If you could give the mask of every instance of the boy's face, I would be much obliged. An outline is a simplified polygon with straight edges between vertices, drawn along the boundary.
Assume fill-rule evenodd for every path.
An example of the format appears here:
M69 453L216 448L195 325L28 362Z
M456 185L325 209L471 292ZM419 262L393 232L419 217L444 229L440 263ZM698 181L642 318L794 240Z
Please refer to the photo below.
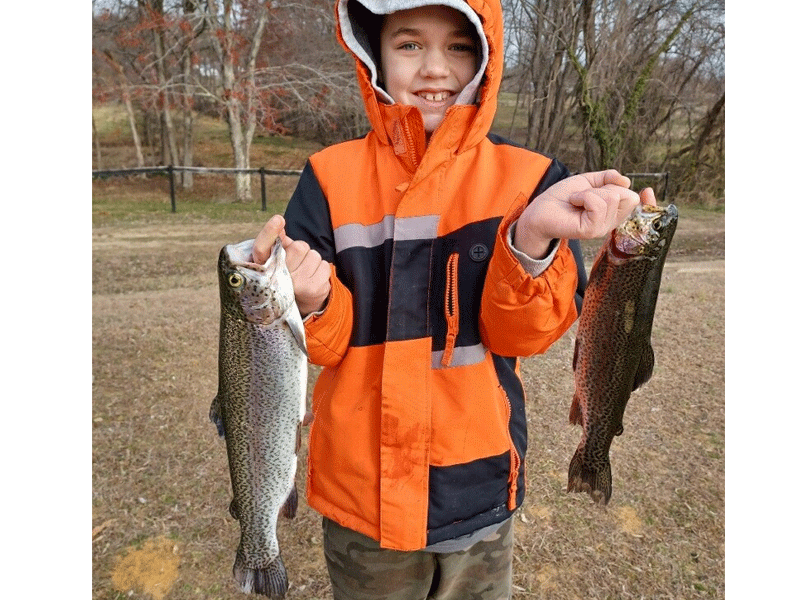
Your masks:
M421 111L426 132L429 136L442 121L446 111L455 101L461 91L474 77L478 68L479 45L473 36L474 29L463 13L449 7L436 5L400 11L385 16L381 33L381 64L385 89L397 103L415 106Z

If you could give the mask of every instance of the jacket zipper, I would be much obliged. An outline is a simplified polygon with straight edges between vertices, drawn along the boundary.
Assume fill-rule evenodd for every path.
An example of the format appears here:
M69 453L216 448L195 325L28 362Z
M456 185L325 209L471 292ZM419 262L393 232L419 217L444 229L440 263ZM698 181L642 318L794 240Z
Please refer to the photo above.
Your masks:
M406 146L409 150L410 154L410 159L414 169L418 168L419 164L418 162L416 150L413 137L406 116L406 118L402 119L402 123L404 135L406 142Z
M510 429L511 425L512 407L507 395L503 389L503 395L508 413L507 430L510 454L509 493L507 506L509 511L514 511L517 507L517 497L519 470L521 465L521 460L512 438Z
M454 253L449 256L446 272L445 304L444 308L447 326L446 344L441 361L442 366L447 367L451 364L457 335L459 330L458 276L458 253Z

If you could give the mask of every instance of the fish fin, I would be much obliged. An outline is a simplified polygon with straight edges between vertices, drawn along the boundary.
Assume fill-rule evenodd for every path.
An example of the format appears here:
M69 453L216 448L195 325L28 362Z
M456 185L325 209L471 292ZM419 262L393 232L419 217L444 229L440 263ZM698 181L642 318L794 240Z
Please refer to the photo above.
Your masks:
M302 443L301 432L302 425L302 421L298 423L297 427L295 447L295 453L297 454L300 452Z
M282 559L278 556L264 568L250 568L245 565L238 552L233 569L234 578L244 593L254 593L267 596L272 599L283 599L288 589L288 577Z
M231 500L229 507L229 512L233 519L238 520L239 520L238 507L235 497Z
M209 412L209 417L216 427L220 437L224 437L224 426L221 414L221 401L218 394L212 401Z
M296 304L291 307L290 312L285 321L293 335L298 345L308 357L308 353L305 335L305 330L302 318Z
M574 348L573 359L572 368L573 366L573 371L575 371L577 367L579 350L580 338L576 337Z
M569 416L569 420L572 425L580 424L583 428L584 424L583 415L579 398L576 393L573 398L573 402L570 411Z
M606 505L611 497L612 489L612 475L610 462L606 460L600 463L596 470L585 463L585 448L583 442L577 449L570 463L568 474L568 492L585 492L591 496L595 503Z
M288 519L292 519L296 516L298 507L298 494L296 484L293 484L292 489L281 510L281 514Z
M633 390L636 390L650 379L653 373L655 360L654 353L651 345L648 341L644 348L636 374L634 379Z

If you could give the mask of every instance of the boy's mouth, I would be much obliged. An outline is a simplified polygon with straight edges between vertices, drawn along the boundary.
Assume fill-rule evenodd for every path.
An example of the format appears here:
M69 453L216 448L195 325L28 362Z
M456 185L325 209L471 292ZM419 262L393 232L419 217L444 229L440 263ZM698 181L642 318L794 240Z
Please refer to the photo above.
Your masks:
M453 94L448 91L430 92L426 91L422 91L415 94L419 97L428 102L442 102L448 99Z

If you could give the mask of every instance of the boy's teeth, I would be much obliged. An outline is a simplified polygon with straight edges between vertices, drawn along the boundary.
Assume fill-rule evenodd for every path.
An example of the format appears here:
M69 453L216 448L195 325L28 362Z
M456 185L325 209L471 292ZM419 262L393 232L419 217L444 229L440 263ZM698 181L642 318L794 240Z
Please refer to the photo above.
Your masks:
M426 93L420 94L425 100L434 102L438 102L446 99L450 95L446 92L441 92L437 93Z

